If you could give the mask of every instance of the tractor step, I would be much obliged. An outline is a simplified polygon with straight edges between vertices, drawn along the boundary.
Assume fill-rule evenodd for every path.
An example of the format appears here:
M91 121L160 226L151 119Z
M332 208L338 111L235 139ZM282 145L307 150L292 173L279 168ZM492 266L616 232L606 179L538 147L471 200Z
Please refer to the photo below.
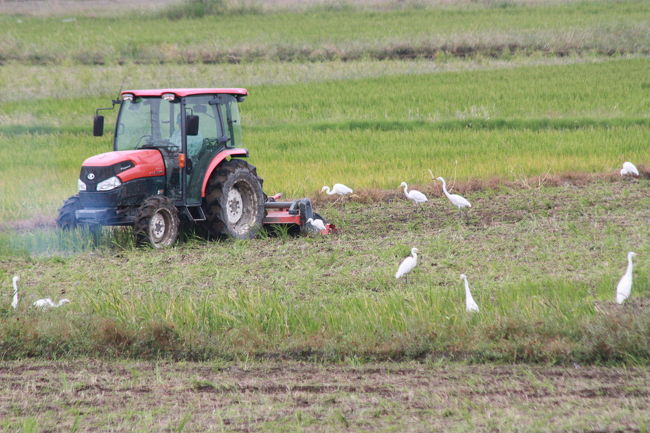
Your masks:
M182 212L187 216L190 221L197 222L201 222L206 221L207 218L201 206L187 206L183 208Z

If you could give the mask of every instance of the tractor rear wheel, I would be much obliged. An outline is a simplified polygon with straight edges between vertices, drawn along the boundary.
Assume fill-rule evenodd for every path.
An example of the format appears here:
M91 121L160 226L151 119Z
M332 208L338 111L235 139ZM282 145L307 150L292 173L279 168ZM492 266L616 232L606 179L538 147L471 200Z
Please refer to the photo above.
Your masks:
M178 215L178 211L175 205L168 197L157 195L146 198L138 210L134 227L137 237L140 242L147 242L155 248L163 248L171 245L178 239L180 221Z
M212 236L225 236L240 239L249 239L253 238L262 225L265 211L262 187L263 180L257 176L256 168L245 161L237 159L223 162L215 171L208 182L203 206L207 219L207 228Z
M79 201L80 199L78 194L70 197L64 201L63 206L59 210L59 214L56 221L58 227L64 230L70 230L76 228L78 225L75 214L76 210L80 209Z

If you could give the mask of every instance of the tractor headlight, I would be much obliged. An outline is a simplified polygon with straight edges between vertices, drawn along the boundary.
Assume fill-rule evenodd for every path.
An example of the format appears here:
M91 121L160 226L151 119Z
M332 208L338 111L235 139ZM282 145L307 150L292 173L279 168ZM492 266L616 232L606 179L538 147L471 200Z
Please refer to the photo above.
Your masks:
M85 183L80 179L78 179L78 190L81 191L86 191L87 188Z
M107 191L112 190L120 186L122 183L118 177L114 176L113 176L97 184L97 191Z

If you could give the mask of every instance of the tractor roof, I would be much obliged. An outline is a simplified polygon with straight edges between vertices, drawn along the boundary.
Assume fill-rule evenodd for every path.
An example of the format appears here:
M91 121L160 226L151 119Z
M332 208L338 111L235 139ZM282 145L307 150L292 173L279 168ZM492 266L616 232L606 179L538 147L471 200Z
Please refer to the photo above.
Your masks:
M182 97L194 95L211 94L247 95L248 93L245 88L172 88L168 89L159 89L137 90L125 90L121 92L121 95L128 94L133 94L134 96L145 97L160 97L166 93L173 93L178 97Z

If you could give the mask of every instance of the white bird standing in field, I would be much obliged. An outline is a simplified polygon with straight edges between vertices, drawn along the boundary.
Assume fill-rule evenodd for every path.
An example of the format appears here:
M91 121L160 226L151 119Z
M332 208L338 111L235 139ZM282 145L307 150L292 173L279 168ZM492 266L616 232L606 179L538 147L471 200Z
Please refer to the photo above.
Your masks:
M404 193L407 198L414 203L419 206L420 204L428 201L427 197L419 191L415 190L407 191L408 186L406 182L401 182L400 187L404 189Z
M16 275L17 276L14 276L12 280L14 292L13 290L13 299L11 305L13 309L16 309L18 305L18 290L17 283L20 279L20 277Z
M314 229L321 230L325 230L326 228L323 220L322 219L318 219L308 218L306 222L307 223L311 225Z
M469 286L466 274L461 274L460 277L464 282L465 292L465 296L466 312L479 312L479 308L472 296Z
M328 186L323 186L322 190L320 191L324 191L329 195L335 195L333 194L345 196L346 195L353 193L353 190L345 185L341 184L334 184L331 191Z
M624 161L622 171L621 169L620 174L621 176L630 175L639 176L639 172L637 168L633 163L629 162L625 162Z
M51 298L47 298L39 299L33 303L33 307L39 308L43 310L46 310L50 308L57 308L65 304L70 303L70 300L66 298L61 299L58 303L54 303Z
M616 303L621 304L631 295L633 266L632 258L637 254L633 252L629 252L627 256L628 264L625 274L621 278L617 286L616 293Z
M407 257L401 262L395 275L395 278L398 279L406 275L414 269L417 265L417 258L418 248L411 248L411 255Z
M443 192L454 206L458 207L459 211L460 209L472 207L471 206L470 202L463 197L457 194L451 194L447 191L446 187L446 183L443 177L438 177L437 180L441 181L443 188Z

